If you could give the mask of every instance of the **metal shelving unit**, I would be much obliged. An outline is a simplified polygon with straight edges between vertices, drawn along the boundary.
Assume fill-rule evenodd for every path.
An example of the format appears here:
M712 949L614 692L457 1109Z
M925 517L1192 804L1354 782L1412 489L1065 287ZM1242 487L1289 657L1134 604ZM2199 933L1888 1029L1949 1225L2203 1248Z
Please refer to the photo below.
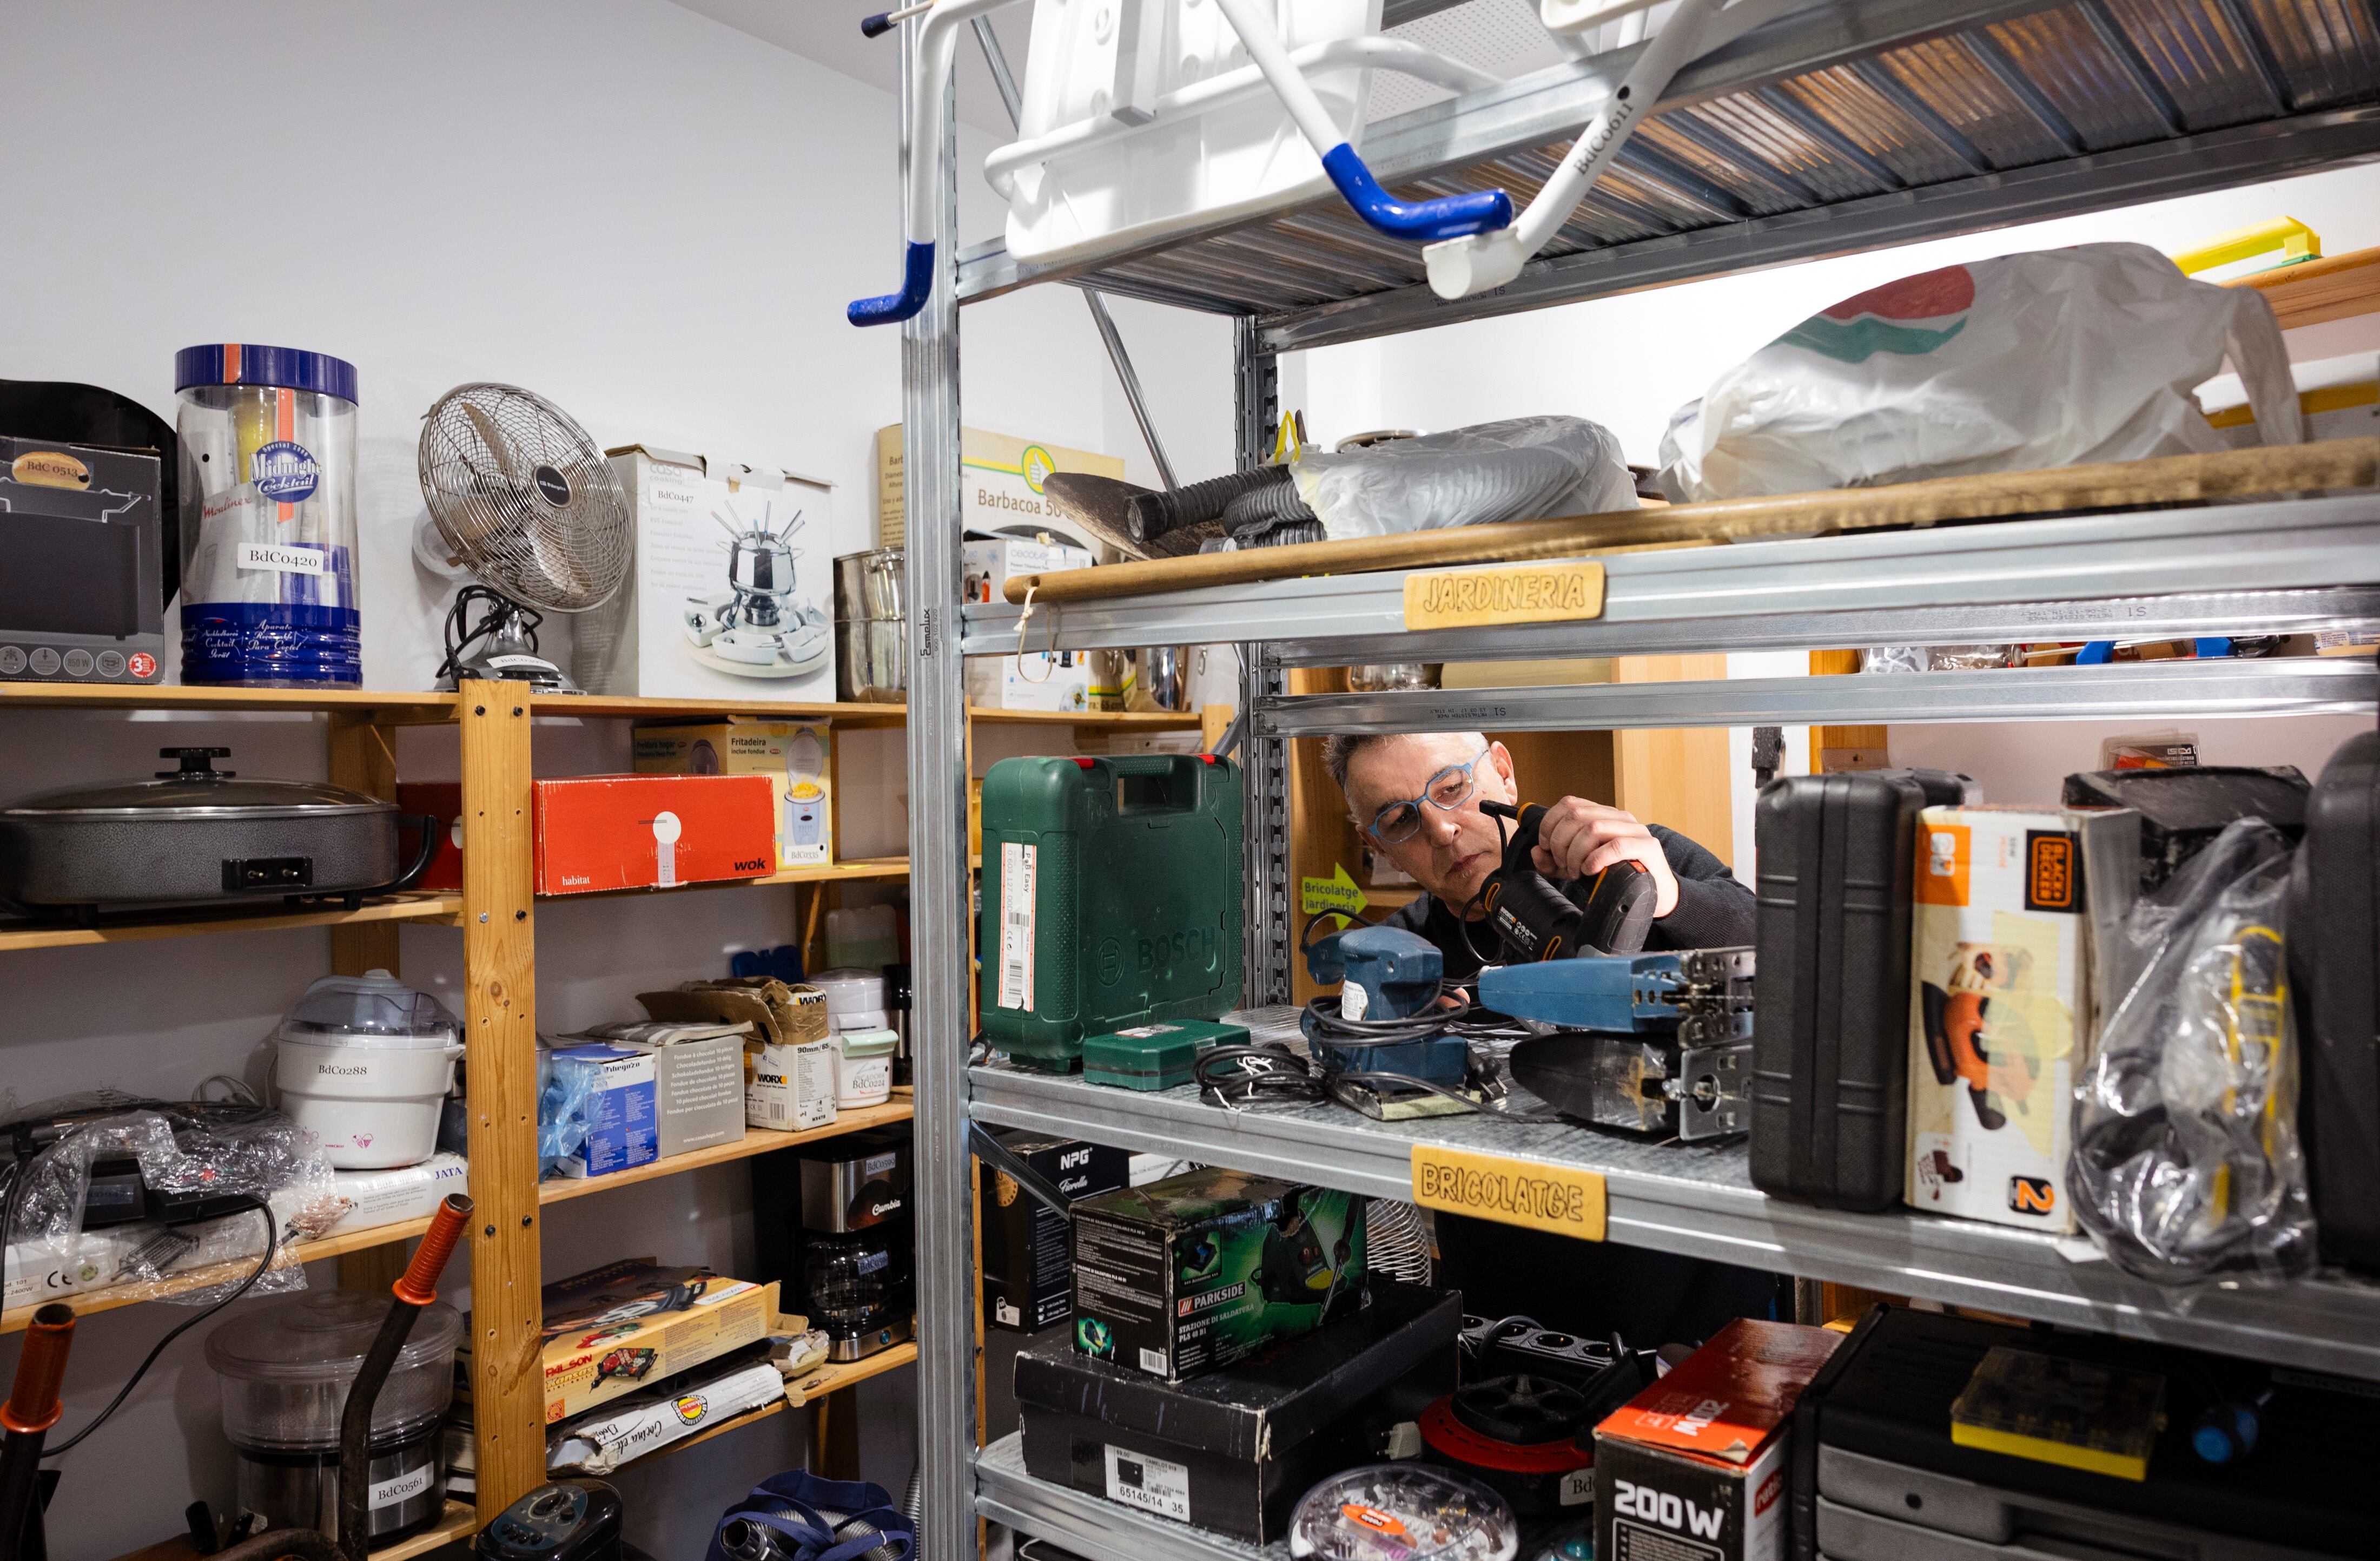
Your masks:
M1238 460L1260 461L1278 420L1278 353L2243 184L2380 157L2380 0L1754 0L1771 19L1684 69L1560 237L1505 289L1449 304L1427 290L1418 251L1375 237L1332 199L1232 219L1156 243L1053 266L1019 263L997 241L959 248L954 182L934 234L940 277L903 337L910 535L912 890L917 907L968 905L961 656L1014 651L1018 608L959 603L958 305L1050 281L1235 316ZM1246 1018L1281 1030L1293 935L1288 879L1286 741L1328 732L2093 718L2369 711L2380 686L2368 663L2290 661L1290 697L1283 669L1387 661L1488 660L2053 639L2301 632L2380 624L2380 493L2355 494L1607 555L1605 610L1592 621L1414 634L1404 631L1401 573L1306 579L1042 608L1035 642L1076 649L1236 640L1244 646L1247 813ZM1268 1553L1030 1478L1014 1437L978 1453L943 1430L975 1422L971 1212L965 1136L969 1120L1059 1131L1390 1197L1410 1197L1415 1146L1446 1146L1601 1174L1609 1190L1608 1239L2380 1380L2380 1287L2342 1277L2177 1299L2119 1273L2080 1243L1906 1212L1863 1217L1777 1203L1751 1188L1742 1150L1648 1146L1570 1128L1468 1117L1383 1126L1334 1107L1226 1114L1186 1089L1144 1094L965 1062L956 1043L921 1046L917 1078L922 1447L928 1555L945 1561L978 1516L1043 1536L1094 1561L1241 1561ZM1362 152L1382 181L1406 198L1501 186L1524 201L1637 56L1633 45L1369 125ZM919 1034L965 1036L970 969L964 917L915 917ZM1390 0L1390 25L1443 8L1450 0Z

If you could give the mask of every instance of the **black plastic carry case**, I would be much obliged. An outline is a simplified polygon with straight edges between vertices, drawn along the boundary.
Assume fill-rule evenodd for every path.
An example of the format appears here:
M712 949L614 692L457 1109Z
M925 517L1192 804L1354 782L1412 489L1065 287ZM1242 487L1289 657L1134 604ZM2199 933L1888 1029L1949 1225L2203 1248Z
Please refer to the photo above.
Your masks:
M1763 789L1756 803L1757 925L1750 1164L1753 1184L1771 1195L1824 1206L1876 1212L1899 1202L1904 1184L1910 1011L1911 910L1918 817L1924 807L1961 803L1970 782L1941 771L1897 769L1779 778Z
M2345 742L2328 762L2307 806L2305 836L2296 864L2288 936L2303 1058L2301 1116L2320 1253L2326 1261L2380 1272L2380 977L2374 974L2380 960L2380 733L2365 732Z

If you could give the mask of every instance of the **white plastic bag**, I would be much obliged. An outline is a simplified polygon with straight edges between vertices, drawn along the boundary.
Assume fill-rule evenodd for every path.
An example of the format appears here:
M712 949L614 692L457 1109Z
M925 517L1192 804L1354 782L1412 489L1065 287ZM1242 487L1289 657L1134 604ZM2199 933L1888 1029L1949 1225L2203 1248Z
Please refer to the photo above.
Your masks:
M1615 436L1599 424L1566 415L1505 420L1342 452L1304 455L1292 467L1300 497L1314 512L1331 541L1524 518L1599 513L1637 508L1633 481Z
M2301 429L2286 349L2269 305L2256 290L2193 282L2154 249L2113 242L2010 255L1916 274L1846 299L1809 318L1727 372L1674 416L1661 445L1662 486L1674 500L1724 499L2228 449L2191 395L2229 359L2241 372L2266 444L2298 444Z

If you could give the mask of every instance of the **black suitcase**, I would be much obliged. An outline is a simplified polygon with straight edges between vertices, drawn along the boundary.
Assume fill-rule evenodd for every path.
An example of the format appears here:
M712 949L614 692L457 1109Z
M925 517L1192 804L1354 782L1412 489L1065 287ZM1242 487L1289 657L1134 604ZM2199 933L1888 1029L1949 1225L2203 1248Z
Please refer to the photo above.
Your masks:
M2380 980L2374 973L2380 959L2380 733L2365 732L2347 741L2329 760L2307 806L2305 834L2295 866L2287 942L2297 996L2303 1065L2301 1119L2320 1252L2329 1262L2380 1271Z
M1900 1201L1905 1180L1912 874L1920 810L1963 801L1968 778L1939 771L1900 769L1779 778L1762 789L1756 805L1757 916L1750 1164L1753 1184L1772 1195L1823 1206L1877 1212Z

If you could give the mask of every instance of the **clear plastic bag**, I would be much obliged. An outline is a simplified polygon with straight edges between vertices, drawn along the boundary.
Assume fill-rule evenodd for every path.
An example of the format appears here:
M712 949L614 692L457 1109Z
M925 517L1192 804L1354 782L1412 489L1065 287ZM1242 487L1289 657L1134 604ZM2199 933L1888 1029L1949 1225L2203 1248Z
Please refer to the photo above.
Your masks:
M2139 972L2104 1026L2077 1089L2069 1179L2078 1217L2109 1258L2131 1274L2172 1286L2212 1280L2273 1282L2306 1273L2313 1265L2313 1224L2297 1126L2297 1055L2287 980L2285 909L2292 850L2277 828L2253 817L2234 822L2161 888L2134 905L2109 956Z
M1521 519L1636 509L1635 485L1616 437L1599 424L1569 416L1541 416L1500 421L1341 452L1300 455L1292 468L1299 495L1319 518L1330 541Z
M2140 244L2101 243L2002 256L1901 278L1820 311L1718 377L1704 396L1676 412L1659 447L1662 488L1672 500L1718 500L2228 449L2192 397L2193 388L2217 374L2227 358L2241 368L2264 444L2297 444L2302 433L2287 350L2268 303L2253 290L2192 281L2158 251Z
M257 1296L305 1288L303 1262L291 1247L327 1230L346 1209L314 1137L282 1113L238 1102L163 1103L101 1091L6 1112L0 1135L23 1126L39 1149L10 1179L6 1215L12 1276L55 1273L77 1289L134 1290L140 1298L211 1306L247 1282L266 1245L266 1223L252 1207L183 1225L140 1220L84 1229L94 1165L131 1161L150 1195L200 1194L211 1200L241 1194L261 1200L272 1213L274 1250L272 1263L247 1292Z

